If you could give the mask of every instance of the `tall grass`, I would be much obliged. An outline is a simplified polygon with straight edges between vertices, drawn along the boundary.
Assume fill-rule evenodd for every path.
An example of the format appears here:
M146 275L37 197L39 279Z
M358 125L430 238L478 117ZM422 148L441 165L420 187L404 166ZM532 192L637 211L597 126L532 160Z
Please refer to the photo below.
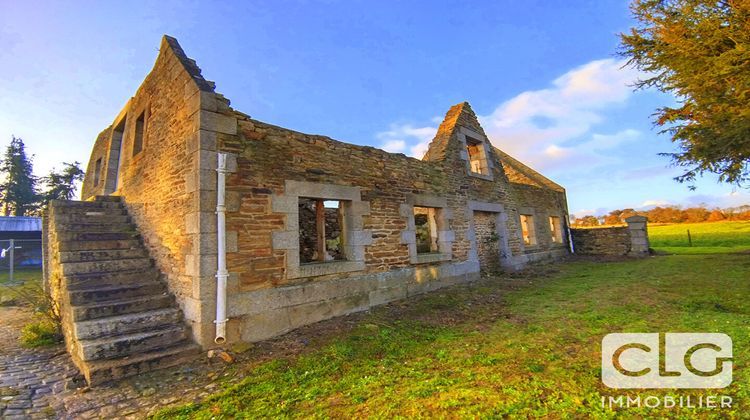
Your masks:
M655 249L674 253L693 254L720 253L740 252L750 249L750 221L729 221L723 222L689 223L665 225L650 225L648 229L651 246ZM690 234L690 240L688 236L688 230Z

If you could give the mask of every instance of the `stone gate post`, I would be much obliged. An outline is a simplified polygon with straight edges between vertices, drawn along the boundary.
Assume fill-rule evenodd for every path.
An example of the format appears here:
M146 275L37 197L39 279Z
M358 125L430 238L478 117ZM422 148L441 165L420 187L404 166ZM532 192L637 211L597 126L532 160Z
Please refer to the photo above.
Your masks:
M643 256L648 255L649 249L649 243L647 229L647 217L636 215L627 218L626 221L631 240L631 247L629 255L636 256Z

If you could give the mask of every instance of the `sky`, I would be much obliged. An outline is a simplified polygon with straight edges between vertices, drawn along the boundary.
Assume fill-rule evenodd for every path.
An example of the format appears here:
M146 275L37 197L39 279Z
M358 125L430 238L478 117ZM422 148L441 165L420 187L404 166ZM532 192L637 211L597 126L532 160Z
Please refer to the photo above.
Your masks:
M80 161L85 168L96 135L110 124L153 66L163 33L176 37L189 57L197 60L205 78L216 82L217 90L231 100L233 107L262 121L355 144L368 145L420 157L450 105L468 100L494 145L530 165L566 188L571 214L601 214L617 208L646 208L657 205L727 207L750 203L750 191L718 183L714 175L698 180L695 192L671 179L681 171L657 153L677 151L667 136L652 127L651 115L657 107L672 104L674 99L655 91L634 91L631 84L640 76L617 56L618 35L633 24L626 1L408 1L253 1L231 2L187 1L85 1L51 2L0 0L0 147L4 148L14 136L23 138L33 157L38 176L65 162Z

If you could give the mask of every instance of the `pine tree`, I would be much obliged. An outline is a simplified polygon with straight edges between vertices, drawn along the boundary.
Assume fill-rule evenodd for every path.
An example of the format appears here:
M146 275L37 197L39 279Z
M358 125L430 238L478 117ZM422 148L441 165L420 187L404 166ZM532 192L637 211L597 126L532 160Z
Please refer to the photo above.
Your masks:
M37 179L33 176L33 169L32 158L27 156L23 139L12 137L11 143L7 148L4 155L0 161L0 176L4 176L4 180L0 184L0 204L2 204L4 215L23 216L37 207L39 197L36 188Z
M46 189L43 194L43 204L45 207L50 200L70 200L75 195L78 182L82 181L85 174L80 167L80 162L71 163L63 163L64 169L58 172L53 169L43 180Z

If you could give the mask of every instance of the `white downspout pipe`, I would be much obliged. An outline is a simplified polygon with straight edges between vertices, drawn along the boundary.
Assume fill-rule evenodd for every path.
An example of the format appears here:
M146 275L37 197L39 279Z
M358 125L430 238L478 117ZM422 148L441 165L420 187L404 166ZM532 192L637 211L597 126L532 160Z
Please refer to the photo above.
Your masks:
M566 226L568 237L570 250L572 254L575 254L575 250L572 236L572 232L570 226L570 217L571 216L567 215L567 221Z
M225 202L225 179L227 171L226 159L227 155L222 153L218 153L217 178L217 206L216 208L217 222L218 266L216 275L217 283L216 318L215 322L216 328L215 344L223 344L226 340L226 323L228 320L226 314L226 286L228 275L226 267L226 249Z

